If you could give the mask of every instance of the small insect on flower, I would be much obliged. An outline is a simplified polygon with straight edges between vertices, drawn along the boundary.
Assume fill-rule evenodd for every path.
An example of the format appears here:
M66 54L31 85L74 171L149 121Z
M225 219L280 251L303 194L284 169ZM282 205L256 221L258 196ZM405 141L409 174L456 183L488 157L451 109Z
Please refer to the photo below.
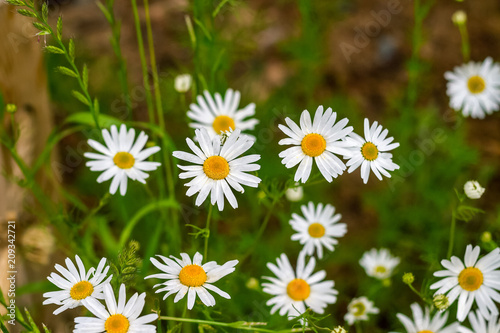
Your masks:
M485 191L485 190L479 183L479 182L471 180L472 181L467 181L464 185L464 192L468 198L473 199L478 199L482 196Z
M462 326L459 330L460 333L500 333L500 322L498 316L492 316L488 321L481 315L480 311L476 311L476 313L472 312L468 315L469 322L473 329L471 330Z
M156 290L156 293L167 291L163 298L164 299L171 295L175 294L174 303L176 303L188 294L187 308L191 310L194 306L196 295L207 306L213 306L216 304L215 299L208 291L212 291L227 299L231 299L230 295L212 284L216 282L223 277L233 272L239 260L231 260L222 265L218 265L215 261L208 262L202 265L203 256L197 252L192 261L187 253L181 253L182 260L170 255L172 259L159 255L156 256L161 259L163 263L155 258L150 258L151 263L165 273L149 275L145 279L153 278L166 279L165 282L155 285L153 288L162 287Z
M274 296L266 304L270 306L272 305L271 314L275 313L278 309L281 316L287 315L290 320L304 313L307 306L315 312L319 314L323 314L325 309L328 304L336 303L338 291L334 289L334 281L322 281L327 274L324 270L313 273L315 266L315 259L313 256L306 265L305 260L305 253L301 252L298 258L296 272L293 269L286 255L282 254L277 260L277 266L271 262L266 265L277 277L262 277L270 282L262 283L264 292Z
M387 152L399 147L399 143L392 143L393 137L387 138L388 133L387 129L383 130L383 127L375 121L370 128L369 120L365 117L364 124L364 138L355 133L351 133L345 140L349 147L349 153L344 156L350 160L345 164L349 167L348 172L352 172L361 166L361 177L366 185L368 181L371 170L379 180L382 180L382 175L390 178L391 176L388 171L394 171L400 167L392 161L392 154Z
M116 299L110 283L104 287L104 296L106 307L94 299L89 301L86 305L87 309L97 317L79 317L75 318L75 328L74 333L97 333L101 332L114 333L152 333L156 332L156 325L148 324L158 318L158 314L150 314L139 317L145 305L145 301L146 293L139 294L135 293L127 302L125 285L121 284L119 291L118 303Z
M104 299L103 290L104 286L110 282L112 275L105 279L110 266L104 267L106 262L106 258L102 258L96 270L93 266L87 272L83 263L77 254L75 258L78 268L78 270L69 257L65 261L67 268L56 263L55 268L61 275L53 273L46 278L61 290L59 291L47 292L42 295L47 298L42 304L55 304L61 306L53 312L56 315L68 309L71 309L81 305L86 305L88 300L93 299Z
M500 285L497 280L500 275L500 249L496 248L488 254L478 260L480 252L479 245L473 248L471 244L466 247L465 257L463 263L457 256L452 256L450 260L442 260L441 263L445 269L434 273L434 276L443 278L441 280L431 285L429 289L437 289L434 295L441 294L446 294L449 300L450 306L458 297L457 319L461 322L465 319L470 311L475 300L481 313L486 319L499 314L498 308L493 301L499 302L500 298L497 290L500 290Z
M309 255L313 255L315 250L320 260L323 256L323 246L330 251L334 251L334 245L339 244L336 238L343 237L347 231L347 226L343 223L338 223L341 218L341 214L335 214L335 207L328 204L324 206L321 202L316 206L311 202L306 205L301 206L303 217L295 213L292 214L292 218L289 222L293 229L298 232L291 236L291 240L298 241L304 246L303 251Z
M193 128L206 129L211 138L224 132L230 129L234 130L238 129L242 132L253 129L260 122L254 118L245 119L255 114L255 104L251 103L242 109L238 109L241 95L239 91L235 91L228 89L223 100L219 93L214 93L215 101L208 91L204 91L204 96L197 96L198 104L191 104L187 116L194 121L188 125Z
M101 130L106 146L103 145L96 141L89 139L88 144L93 148L103 154L99 154L88 152L84 153L84 156L92 160L87 162L86 166L90 167L90 171L104 171L97 179L98 184L113 178L110 188L110 193L115 194L119 186L122 197L126 194L128 177L132 180L136 180L144 184L149 176L145 171L152 171L157 169L162 163L145 161L150 156L160 150L160 147L155 146L143 149L149 137L142 131L134 144L136 130L132 129L127 130L126 126L122 124L119 132L115 125L111 125L111 134L105 129Z
M211 192L211 205L217 204L219 210L222 211L224 207L224 197L226 197L232 207L237 209L238 203L230 187L239 192L245 192L241 184L252 187L257 187L261 179L246 172L260 170L260 165L252 163L260 160L260 155L255 154L237 158L251 148L254 142L246 136L242 136L240 130L235 130L225 141L221 147L221 136L217 135L211 139L206 129L199 129L195 131L200 148L190 139L186 139L188 145L195 154L179 151L173 152L173 156L182 160L190 162L196 165L185 166L177 165L181 170L186 171L179 174L180 179L195 178L184 185L189 187L186 194L189 197L199 192L195 204L199 207Z
M369 251L364 253L359 263L366 271L367 275L378 279L383 280L390 278L392 276L394 268L400 263L400 258L392 256L389 250L383 248L379 250L374 248Z
M352 299L347 308L349 310L344 317L344 319L349 325L353 325L356 321L368 321L368 314L379 314L379 309L374 306L373 302L369 300L363 296L361 297Z
M186 93L190 89L192 81L192 78L190 74L182 74L175 77L174 87L177 92L182 93Z
M313 122L307 109L303 111L300 118L300 127L288 117L284 120L288 126L279 125L280 130L290 137L279 141L279 145L293 145L293 146L281 152L278 157L283 158L282 162L288 169L300 164L295 174L294 181L305 183L310 176L314 160L321 173L326 180L330 182L344 171L346 167L343 161L334 154L345 155L349 152L345 149L346 144L343 140L347 135L353 131L353 126L346 127L349 119L345 118L336 123L337 113L330 108L323 112L323 106L319 106L316 111Z
M396 315L405 328L407 333L458 333L461 327L458 322L454 322L444 328L447 321L449 313L447 312L437 312L431 319L429 307L425 307L424 312L422 309L417 303L413 303L411 307L413 315L413 320L406 316L400 313Z
M450 99L449 106L457 111L462 110L463 115L467 117L478 118L482 119L487 115L499 110L500 102L500 65L493 62L492 58L488 57L482 63L470 62L454 68L454 71L449 71L445 73L445 77L448 81L447 86L447 94Z

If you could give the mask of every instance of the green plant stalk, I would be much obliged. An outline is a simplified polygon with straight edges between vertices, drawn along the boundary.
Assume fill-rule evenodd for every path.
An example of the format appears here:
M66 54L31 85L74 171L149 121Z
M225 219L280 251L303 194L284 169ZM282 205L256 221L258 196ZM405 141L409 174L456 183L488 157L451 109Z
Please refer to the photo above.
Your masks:
M204 243L204 260L207 261L208 248L208 244L210 233L210 225L212 213L213 205L209 204L209 209L207 215L206 225L205 230L206 228L206 233Z
M356 321L355 324L356 329L356 333L362 333L362 326L360 321Z
M461 49L464 62L469 62L470 58L470 44L468 35L468 31L465 23L463 24L459 24L458 26L461 37Z
M454 210L452 213L452 217L450 229L449 242L447 254L447 255L448 260L451 256L453 251L455 234L456 224L456 218Z

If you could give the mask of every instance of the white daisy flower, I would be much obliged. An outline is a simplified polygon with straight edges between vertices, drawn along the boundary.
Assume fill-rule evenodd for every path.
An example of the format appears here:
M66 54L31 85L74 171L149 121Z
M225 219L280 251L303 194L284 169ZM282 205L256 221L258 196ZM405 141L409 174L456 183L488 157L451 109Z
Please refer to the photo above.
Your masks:
M200 149L190 138L186 139L188 145L195 154L178 151L173 152L173 157L196 164L188 166L177 165L184 171L179 174L180 179L195 178L184 185L189 187L186 195L191 196L199 192L195 204L199 207L211 192L211 205L217 204L220 211L224 209L224 196L233 208L238 208L238 203L230 187L243 194L244 190L240 184L252 187L257 187L261 179L246 172L259 170L261 166L252 163L260 160L260 155L255 154L237 158L251 148L254 142L247 137L240 135L241 131L237 129L228 137L221 147L221 136L216 135L211 139L206 129L195 130Z
M47 279L56 286L62 290L59 291L47 292L42 295L47 298L42 304L55 304L61 306L53 312L56 315L67 309L71 309L76 307L82 305L82 301L90 299L104 299L103 288L112 279L112 275L105 279L110 266L104 267L106 262L106 258L102 258L97 268L97 270L93 267L86 271L85 266L77 254L75 258L78 270L69 257L65 261L67 268L56 263L55 268L61 275L53 272Z
M365 270L367 275L378 279L383 280L390 278L393 273L394 268L400 263L400 258L392 256L389 250L383 248L379 250L374 248L369 251L364 253L359 263Z
M87 152L83 155L93 161L87 161L86 166L90 167L90 171L104 171L97 179L98 184L113 178L110 188L110 193L114 195L120 186L120 195L125 196L127 189L127 182L128 178L138 181L145 184L149 175L144 171L152 171L157 169L162 163L145 161L150 156L161 149L157 146L143 149L147 141L148 137L144 132L140 133L138 138L134 144L135 134L135 130L131 128L127 131L126 125L122 124L119 132L114 124L111 127L111 134L105 129L101 130L106 146L103 145L96 141L89 139L88 144L93 148L103 154L99 154Z
M460 323L455 322L445 327L448 317L448 312L437 312L431 319L429 307L425 307L425 313L417 303L413 303L411 307L413 315L413 320L406 316L400 313L396 314L408 333L457 333L460 328Z
M351 133L346 139L346 143L348 143L350 150L349 154L344 156L350 160L345 164L349 167L348 172L352 172L361 166L361 177L366 185L370 177L370 168L378 179L382 181L382 175L390 178L392 176L386 171L394 171L400 167L392 161L392 154L386 152L399 147L399 143L390 143L395 139L392 137L387 138L388 130L379 125L377 121L373 122L372 126L369 125L369 120L365 117L364 124L364 138L355 133Z
M459 330L460 333L500 333L500 322L498 316L492 316L488 323L481 314L480 311L476 311L476 315L474 312L469 313L468 318L470 323L473 329L471 330L462 326Z
M292 145L294 146L279 153L279 157L283 158L282 162L288 169L300 164L295 174L294 181L300 181L304 184L309 178L314 160L324 178L330 182L344 171L346 167L343 161L338 158L335 154L345 155L349 152L345 148L346 144L343 140L346 136L354 130L352 126L346 127L348 120L346 117L335 124L338 115L329 108L323 114L323 106L319 106L316 111L313 122L307 109L303 111L300 118L300 127L288 117L284 120L289 127L280 124L279 127L288 137L279 141L279 145Z
M165 273L149 275L145 279L153 278L166 279L163 283L155 285L153 288L162 287L156 290L156 293L167 291L163 298L164 299L175 293L174 303L178 302L188 293L187 307L190 311L194 306L196 294L206 306L214 306L216 302L214 297L210 294L208 290L212 291L227 299L231 298L229 294L216 287L213 284L225 276L235 271L234 265L238 264L238 260L231 260L222 265L218 265L215 261L208 262L202 265L203 256L197 252L192 261L187 253L181 253L182 260L170 255L171 259L157 255L164 263L154 258L150 258L151 263Z
M468 198L473 199L478 199L482 196L485 191L485 189L476 181L474 181L470 180L472 181L467 181L464 185L464 192Z
M457 318L460 322L464 320L470 311L475 300L481 313L486 319L499 314L498 309L494 302L500 303L500 295L497 290L500 290L500 269L500 249L496 248L488 254L478 260L480 252L479 245L473 248L471 244L466 247L465 257L463 263L457 256L452 256L450 260L442 260L441 263L446 270L436 271L433 276L444 278L430 286L431 289L437 289L436 294L447 294L450 305L458 298Z
M302 204L301 209L304 217L293 212L292 218L289 223L292 227L297 232L291 236L291 240L298 241L304 246L303 251L309 255L314 255L315 248L320 260L323 256L323 247L327 248L330 252L334 250L334 245L339 244L336 238L343 237L347 231L347 225L343 223L338 223L341 218L341 214L335 214L335 208L328 204L325 207L321 202L316 206L311 202L310 201L307 206Z
M306 265L305 260L305 253L301 252L298 258L296 272L293 269L286 255L282 254L277 260L277 265L268 262L267 267L278 277L262 277L270 282L262 283L263 291L275 296L265 303L270 306L272 305L271 314L275 313L278 309L281 316L287 315L291 319L305 312L306 306L310 308L315 312L322 315L328 304L336 303L338 291L334 289L334 281L322 281L327 274L324 270L313 273L315 266L315 259L313 256Z
M182 74L175 77L174 87L177 92L182 93L186 93L190 89L192 82L192 78L190 74Z
M198 104L191 104L187 116L194 121L188 125L194 128L205 128L210 136L212 138L230 129L234 130L239 129L240 131L253 130L255 126L260 122L254 118L247 118L255 114L255 104L252 103L241 109L238 109L240 100L240 92L228 89L223 100L219 93L214 93L215 101L208 91L204 91L204 97L200 95L197 98Z
M348 324L352 326L355 322L360 321L368 321L368 314L379 314L379 309L375 307L373 302L366 297L362 296L362 297L352 299L347 308L349 310L344 317L344 319Z
M126 289L124 284L120 285L118 301L116 301L114 293L110 284L107 284L104 288L104 296L106 307L94 299L87 301L85 305L90 312L97 317L79 317L75 318L75 326L74 333L97 333L101 332L114 333L151 333L156 332L156 326L151 324L147 324L157 319L158 315L154 313L139 317L145 305L145 301L146 293L139 294L135 293L127 302L126 295Z
M454 68L453 72L446 72L444 77L448 80L447 87L447 94L450 99L450 107L456 110L462 110L463 116L483 119L486 114L491 114L495 111L499 111L500 99L500 65L493 62L492 58L488 57L481 63L470 62Z

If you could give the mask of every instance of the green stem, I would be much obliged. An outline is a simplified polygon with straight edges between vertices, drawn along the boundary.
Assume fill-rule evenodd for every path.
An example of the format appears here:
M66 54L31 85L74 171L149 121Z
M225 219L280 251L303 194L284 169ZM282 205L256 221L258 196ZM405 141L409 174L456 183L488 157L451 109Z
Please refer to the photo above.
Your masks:
M453 250L455 234L456 225L456 221L455 212L453 212L452 215L452 219L450 229L449 243L447 255L447 258L450 258L452 254Z
M356 321L355 324L356 329L356 333L362 333L362 328L361 323L360 321Z
M470 46L467 28L465 23L458 25L459 30L461 37L461 41L462 43L461 48L464 62L468 62L470 59Z
M213 205L210 204L207 216L206 225L205 230L206 228L206 233L204 243L204 260L207 261L208 247L208 242L210 234L210 224L213 206Z

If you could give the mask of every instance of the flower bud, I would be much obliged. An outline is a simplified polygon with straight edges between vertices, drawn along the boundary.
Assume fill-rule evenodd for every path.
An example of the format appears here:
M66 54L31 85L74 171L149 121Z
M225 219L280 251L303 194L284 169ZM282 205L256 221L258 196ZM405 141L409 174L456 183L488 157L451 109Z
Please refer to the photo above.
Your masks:
M344 327L340 326L338 326L334 328L331 333L347 333L347 332Z
M181 74L183 75L179 75L175 78L175 82L174 85L176 91L180 93L185 93L190 89L192 81L192 78L190 74Z
M285 193L286 198L290 201L292 202L296 202L302 200L304 192L303 193L303 188L302 186L298 186L293 188L288 188Z
M452 20L455 25L462 25L466 23L467 19L467 15L464 11L460 10L458 11L456 11L452 16Z
M439 294L435 296L434 295L433 302L434 306L439 310L442 311L446 310L449 306L449 300L447 296L443 294Z
M6 111L10 113L15 113L17 110L17 106L14 104L7 104L6 107Z
M486 231L482 233L481 237L481 241L485 243L488 243L492 241L492 237L491 232L487 231Z
M471 199L479 199L485 191L477 181L471 181L473 180L466 182L464 185L464 191L467 197Z
M411 273L404 273L402 280L405 284L410 285L414 282L415 279L413 273L409 272Z

